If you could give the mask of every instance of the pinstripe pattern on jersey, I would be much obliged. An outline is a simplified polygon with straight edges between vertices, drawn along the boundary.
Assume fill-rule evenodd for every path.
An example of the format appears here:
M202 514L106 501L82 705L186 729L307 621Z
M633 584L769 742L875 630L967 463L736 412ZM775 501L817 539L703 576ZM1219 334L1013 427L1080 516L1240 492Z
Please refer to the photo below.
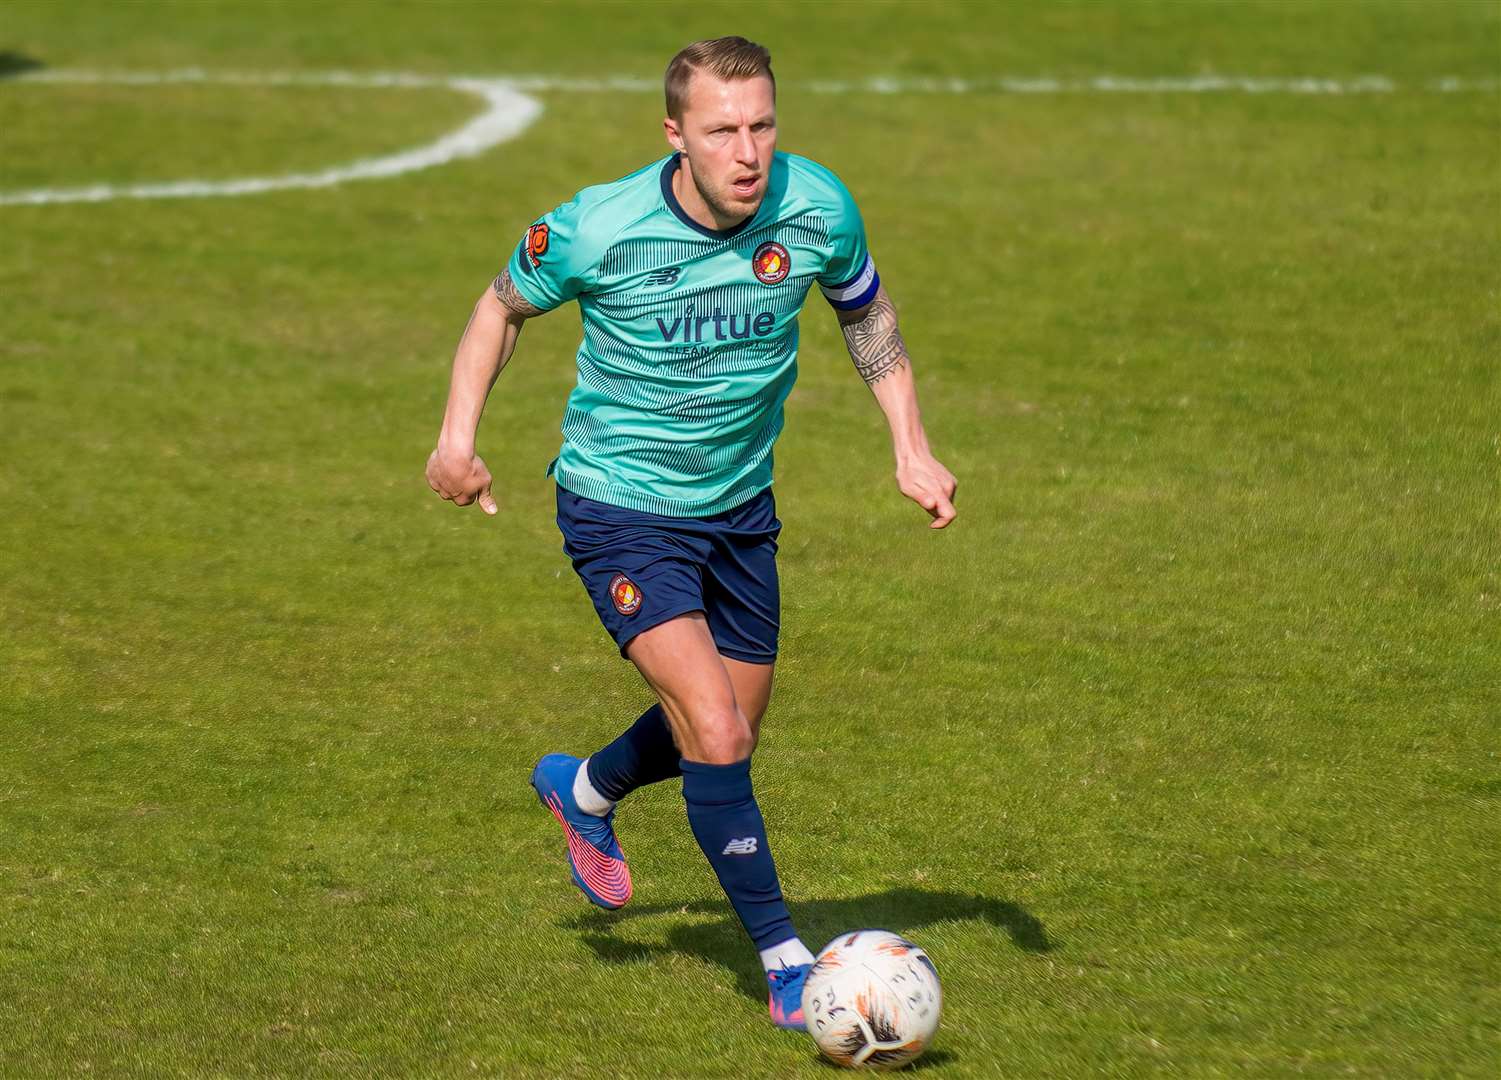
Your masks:
M783 188L775 187L749 228L721 238L696 232L675 217L662 198L657 171L647 170L621 181L634 189L611 201L618 222L591 275L591 287L579 297L584 335L577 354L578 378L563 419L564 445L554 468L559 484L576 494L616 505L672 516L708 516L746 501L771 484L771 448L783 426L783 405L795 381L799 310L832 254L831 229L820 202L799 194L796 172L789 170ZM758 247L771 239L789 250L791 265L787 278L770 286L755 278L750 261Z

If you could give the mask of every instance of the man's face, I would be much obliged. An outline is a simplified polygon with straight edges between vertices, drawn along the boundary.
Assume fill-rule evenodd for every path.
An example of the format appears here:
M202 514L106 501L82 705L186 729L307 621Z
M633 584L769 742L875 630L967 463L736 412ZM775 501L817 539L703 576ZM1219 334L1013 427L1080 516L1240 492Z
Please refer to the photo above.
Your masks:
M685 156L688 171L705 202L723 219L741 219L754 213L764 198L776 143L776 123L773 83L766 77L725 81L699 70L691 77L681 119L667 118L664 124L669 142Z

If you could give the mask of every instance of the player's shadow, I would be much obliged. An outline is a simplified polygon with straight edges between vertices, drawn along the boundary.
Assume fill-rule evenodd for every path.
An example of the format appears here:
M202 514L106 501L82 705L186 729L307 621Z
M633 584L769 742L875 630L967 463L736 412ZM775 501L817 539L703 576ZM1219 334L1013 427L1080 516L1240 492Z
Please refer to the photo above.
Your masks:
M738 987L751 998L764 999L766 992L764 974L726 899L716 898L682 903L630 906L612 913L593 907L563 919L563 927L576 931L603 963L637 963L674 952L717 963L735 973ZM890 929L920 938L923 928L943 921L984 921L1006 932L1015 947L1037 954L1057 947L1037 918L1015 903L976 895L911 888L898 888L847 899L789 902L789 909L801 936L815 950L842 931L864 927ZM629 920L673 913L718 916L712 921L688 919L667 930L665 943L624 940L614 931Z
M31 71L39 70L45 66L41 61L17 52L5 50L0 50L0 78L10 77Z

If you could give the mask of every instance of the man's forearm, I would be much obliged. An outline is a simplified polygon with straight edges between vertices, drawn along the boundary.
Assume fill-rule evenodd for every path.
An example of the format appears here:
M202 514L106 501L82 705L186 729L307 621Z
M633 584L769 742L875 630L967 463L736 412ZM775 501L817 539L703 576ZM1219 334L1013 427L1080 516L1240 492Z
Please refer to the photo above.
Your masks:
M930 453L921 420L911 362L898 326L895 308L882 285L874 299L858 318L841 319L843 335L856 370L870 387L885 415L891 430L895 455L899 464L915 455Z
M448 399L439 440L440 451L462 455L472 455L478 426L489 392L512 353L521 328L522 318L499 301L496 291L492 288L477 302L454 356Z
M916 456L931 454L921 418L911 366L907 363L889 377L870 386L887 419L891 432L895 457L899 464Z

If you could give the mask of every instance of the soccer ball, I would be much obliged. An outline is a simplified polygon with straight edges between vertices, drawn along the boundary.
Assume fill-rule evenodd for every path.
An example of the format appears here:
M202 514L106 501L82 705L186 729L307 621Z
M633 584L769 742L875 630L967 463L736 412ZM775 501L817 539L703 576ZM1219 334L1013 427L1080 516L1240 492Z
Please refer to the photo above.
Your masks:
M937 1030L941 1009L941 991L936 969L922 949L893 932L864 928L835 937L819 954L806 980L801 1002L807 1027L824 1056L848 1068L895 1069L919 1057Z

